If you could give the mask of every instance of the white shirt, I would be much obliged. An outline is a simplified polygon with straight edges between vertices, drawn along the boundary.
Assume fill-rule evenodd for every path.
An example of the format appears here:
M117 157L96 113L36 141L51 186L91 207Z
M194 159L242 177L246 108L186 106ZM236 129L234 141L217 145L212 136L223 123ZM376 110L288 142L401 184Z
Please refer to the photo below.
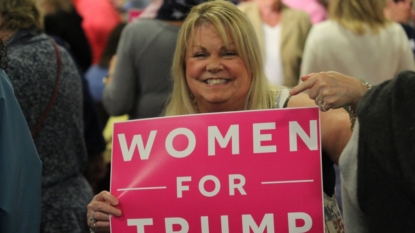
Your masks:
M382 29L376 34L369 32L363 35L357 35L336 22L328 19L327 21L314 25L307 38L301 68L301 76L311 73L326 71L335 71L350 76L367 81L373 85L379 84L387 80L394 78L400 71L407 70L415 71L415 63L412 51L408 43L408 39L401 25L393 23Z
M266 24L263 24L264 37L265 53L265 60L264 64L265 74L268 80L272 83L276 85L282 85L284 80L282 63L281 56L280 41L282 28L281 24L277 24L276 26L272 27Z

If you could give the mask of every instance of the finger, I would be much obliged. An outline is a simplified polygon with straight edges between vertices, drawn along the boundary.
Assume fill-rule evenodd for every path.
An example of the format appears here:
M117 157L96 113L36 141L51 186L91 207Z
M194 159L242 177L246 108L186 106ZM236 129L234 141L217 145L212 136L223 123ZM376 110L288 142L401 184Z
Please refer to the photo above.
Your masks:
M109 214L104 213L99 211L98 211L94 213L95 220L98 221L109 221Z
M116 216L121 216L122 213L121 210L116 207L115 207L108 203L101 201L92 201L92 202L88 204L89 215L90 214L92 214L92 211L95 211L95 216L100 213L97 212L101 212L104 214L110 214Z
M313 76L311 74L309 78L308 76L307 79L303 82L299 84L290 90L290 95L296 95L306 90L312 88L315 84L315 80L313 79L309 79Z
M301 77L301 79L303 82L307 80L312 76L316 74L314 73L312 73Z
M97 231L95 232L110 232L110 222L108 221L98 221L97 223L96 221L96 225Z
M107 191L103 191L98 194L94 196L93 200L97 201L106 202L110 203L110 204L115 206L119 204L119 202L117 198Z

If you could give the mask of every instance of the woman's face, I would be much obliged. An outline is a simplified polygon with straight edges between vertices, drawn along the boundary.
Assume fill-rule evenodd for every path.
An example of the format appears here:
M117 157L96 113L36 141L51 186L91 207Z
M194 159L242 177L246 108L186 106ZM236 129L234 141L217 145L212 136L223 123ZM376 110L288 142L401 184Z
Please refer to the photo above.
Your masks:
M210 24L203 24L196 29L194 41L190 45L186 57L186 81L197 102L198 107L200 112L208 112L227 111L242 110L251 84L252 77L248 72L244 62L237 52L232 40L228 37L230 47L226 47L215 27Z

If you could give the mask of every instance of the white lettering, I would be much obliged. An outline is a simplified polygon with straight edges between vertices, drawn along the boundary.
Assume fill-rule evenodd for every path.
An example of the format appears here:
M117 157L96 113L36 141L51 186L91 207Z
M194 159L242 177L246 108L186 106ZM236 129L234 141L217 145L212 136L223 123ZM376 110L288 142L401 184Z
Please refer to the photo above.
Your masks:
M268 141L272 140L272 135L270 134L261 134L261 130L266 130L275 129L276 127L275 123L273 122L269 122L271 123L261 123L253 124L253 137L254 143L253 141L254 147L254 153L273 153L277 151L277 145L261 146L261 142L264 141Z
M302 233L307 232L311 229L312 225L312 218L306 213L300 212L296 212L298 213L288 213L288 219L289 229L289 233ZM296 221L297 219L301 219L304 221L304 225L300 227L297 227L296 225Z
M216 196L219 191L221 186L218 178L212 175L208 175L203 177L202 178L199 183L199 190L203 196L210 197ZM213 190L210 192L206 191L204 187L205 182L207 181L210 180L214 182L215 186L214 190Z
M243 175L239 174L232 174L230 175L229 176L229 190L230 196L236 195L235 194L235 189L238 189L241 195L246 195L246 193L243 187L245 185L246 181L245 177ZM237 180L239 180L239 183L237 184L234 182Z
M154 141L155 137L157 133L157 129L150 132L150 134L145 147L141 135L134 135L134 136L131 143L129 149L126 141L125 134L118 134L118 138L120 145L124 161L131 161L135 148L138 147L140 158L142 160L147 160L149 157Z
M202 233L209 233L209 224L208 217L206 216L202 216L201 219L201 223Z
M228 217L227 215L223 215L222 217L221 215L221 233L229 233L229 222ZM201 223L202 233L209 233L209 223L208 216L202 216L201 219Z
M289 124L289 131L290 147L290 151L298 151L297 139L297 135L301 138L304 143L305 143L309 150L317 150L318 148L317 120L310 120L310 136L308 136L299 124L295 121L290 121Z
M222 215L221 218L221 227L222 233L229 233L229 223L228 216L226 215Z
M274 233L274 219L273 214L265 214L263 218L259 227L256 224L254 220L251 215L242 215L243 231L243 233L251 233L250 229L252 229L253 233L263 233L266 229L268 233Z
M188 191L189 190L189 186L186 186L182 185L182 182L187 181L191 181L191 177L189 176L185 176L187 177L177 177L177 196L178 198L182 198L183 196L182 192L184 191Z
M165 229L166 233L187 233L189 230L189 225L187 221L185 219L176 217L178 218L165 218ZM182 228L178 231L173 231L173 225L180 225L181 227Z
M153 225L153 219L151 218L147 218L145 219L127 219L127 225L130 226L136 226L137 232L138 233L145 233L144 225Z
M215 138L221 148L225 148L231 139L232 139L232 154L239 154L239 125L231 125L228 130L228 131L225 136L223 138L217 126L209 126L208 129L208 154L209 156L214 155L216 155L215 146Z
M170 132L167 137L165 142L165 146L168 153L172 156L178 158L182 158L186 157L191 154L194 150L196 145L196 139L194 133L190 130L186 128L177 128ZM177 151L173 146L173 142L174 138L179 135L183 135L186 136L188 140L188 144L187 148L182 151Z

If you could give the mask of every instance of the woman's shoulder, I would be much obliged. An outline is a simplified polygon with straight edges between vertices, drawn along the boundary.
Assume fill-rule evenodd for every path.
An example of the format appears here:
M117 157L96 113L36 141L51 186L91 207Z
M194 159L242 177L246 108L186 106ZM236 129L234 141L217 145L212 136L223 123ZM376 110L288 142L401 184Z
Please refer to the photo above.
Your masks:
M313 41L319 41L323 43L332 43L333 41L337 41L337 38L342 35L341 31L346 30L346 29L336 22L331 20L327 20L313 25L308 36L308 40Z
M406 36L405 30L401 24L394 22L390 22L387 26L382 29L381 32L382 34L382 32L389 35L395 35L393 36L400 35L404 35Z
M288 88L284 87L277 87L277 95L275 99L275 108L284 108L286 107L290 97L289 90Z

